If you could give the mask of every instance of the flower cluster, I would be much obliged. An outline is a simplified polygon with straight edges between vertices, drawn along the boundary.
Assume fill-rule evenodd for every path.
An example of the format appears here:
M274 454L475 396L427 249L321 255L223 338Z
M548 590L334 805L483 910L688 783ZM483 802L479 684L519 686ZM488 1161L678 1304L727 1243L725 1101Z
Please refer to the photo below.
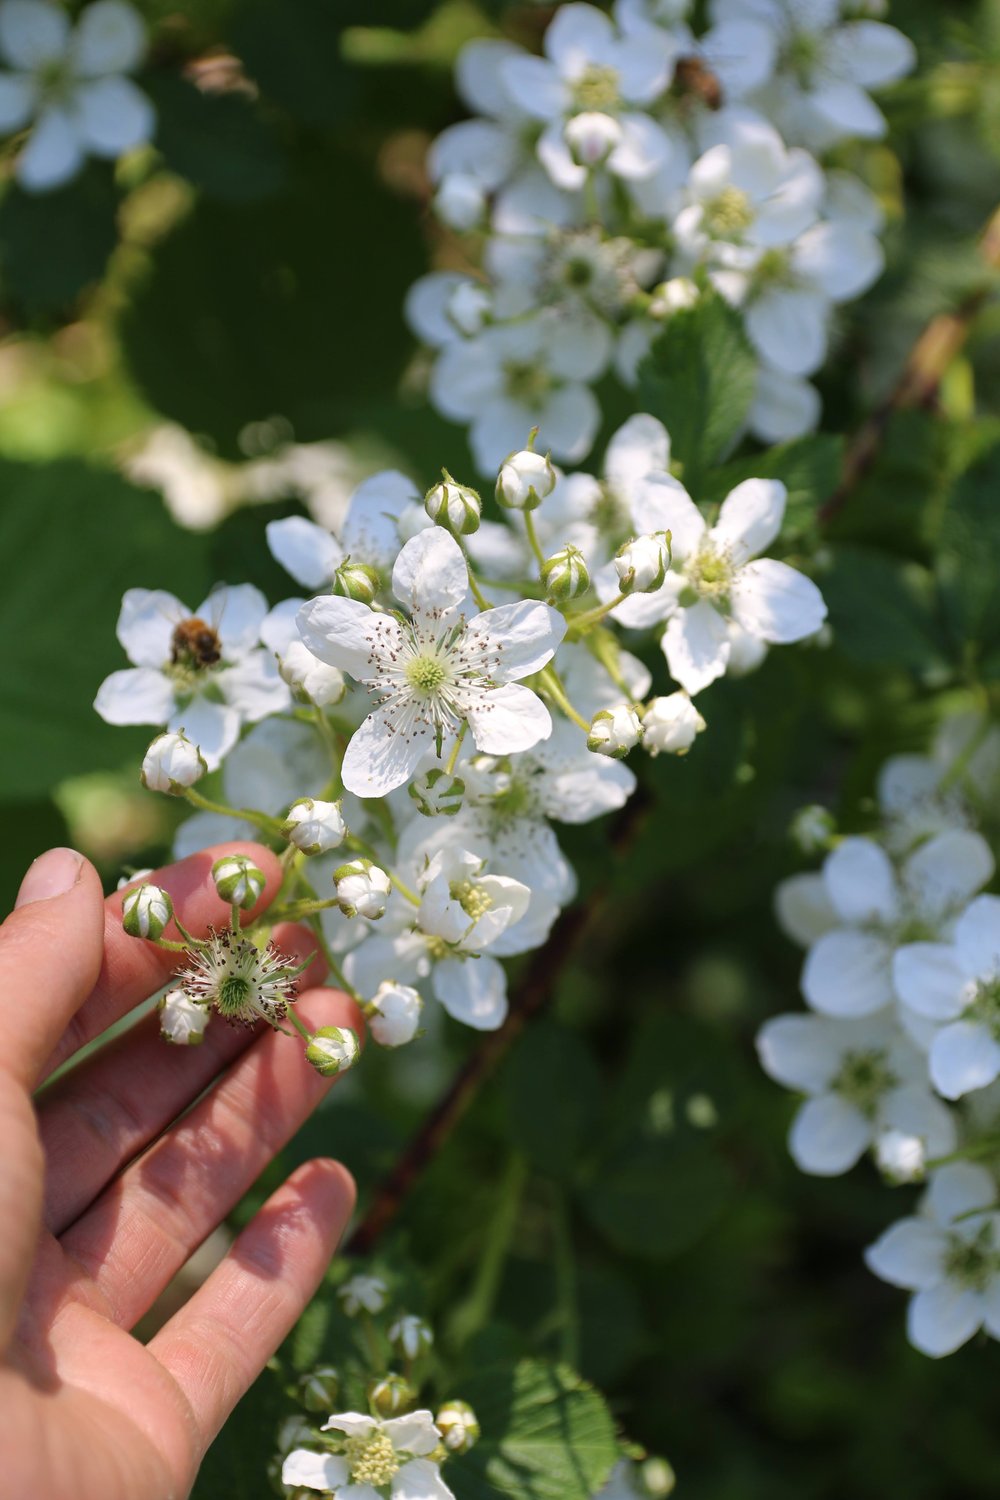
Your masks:
M707 725L692 698L719 677L757 666L771 645L802 640L820 630L826 610L815 583L782 561L759 556L779 540L785 489L777 480L745 480L709 515L670 473L670 436L658 420L642 413L625 422L609 443L603 481L563 473L530 446L507 456L496 477L501 521L483 520L479 493L447 475L423 499L401 473L377 474L357 488L337 536L299 515L268 524L269 548L307 594L271 607L252 586L221 587L193 611L162 591L129 590L123 603L117 634L134 665L107 678L95 706L111 722L161 725L141 768L146 787L188 800L198 811L181 830L178 851L186 853L237 833L264 837L284 847L285 880L278 915L311 920L335 978L362 1004L376 1042L395 1048L417 1036L427 998L477 1030L498 1028L508 1009L503 960L541 946L576 885L551 823L582 823L623 806L637 783L623 759L639 744L651 755L687 753ZM168 1034L192 1040L205 995L218 989L219 974L257 963L253 939L233 929L197 951L168 1014ZM648 668L621 644L625 629L659 641L674 686L657 695ZM279 1022L284 1008L258 972L255 1014ZM205 794L203 779L221 768L224 802ZM325 1047L333 1063L349 1065L339 1046ZM320 1067L325 1044L314 1044L308 1056Z
M847 1171L868 1151L890 1184L928 1181L917 1215L895 1224L867 1253L867 1263L881 1278L914 1291L908 1322L911 1343L932 1357L951 1353L981 1327L1000 1338L1000 1220L997 1181L985 1163L995 1154L1000 1095L1000 897L982 893L996 871L994 858L984 834L1000 787L1000 732L972 714L946 721L929 756L897 755L883 766L877 790L882 823L875 834L838 836L816 808L797 823L799 834L829 847L821 873L793 876L777 890L777 913L784 930L807 949L801 984L810 1013L779 1016L765 1023L757 1041L762 1064L772 1077L805 1096L791 1127L789 1150L802 1171L830 1176Z
M292 1393L309 1414L326 1410L338 1399L343 1387L363 1387L368 1410L334 1413L316 1430L305 1417L291 1417L279 1431L280 1483L286 1493L319 1492L336 1500L456 1500L440 1469L450 1458L470 1451L480 1436L474 1410L463 1400L445 1400L435 1412L417 1405L426 1374L426 1356L434 1344L432 1327L416 1315L387 1313L390 1288L380 1276L354 1275L337 1289L342 1309L358 1327L360 1364L342 1370L326 1365L301 1375ZM385 1356L401 1361L405 1374L383 1368Z
M628 387L666 320L713 288L738 310L759 362L750 429L768 443L799 436L817 425L820 398L807 379L824 361L834 309L867 289L882 272L881 210L862 180L841 170L824 171L814 154L849 138L877 138L886 121L868 91L899 79L914 65L913 45L899 31L839 0L712 0L708 28L698 35L687 23L688 0L617 0L613 18L585 3L558 6L538 57L505 40L472 40L457 59L456 86L476 118L450 126L434 141L429 159L438 217L468 241L467 256L480 261L481 275L442 269L420 279L411 290L407 312L414 331L436 353L428 382L432 403L449 419L466 424L477 467L488 474L536 423L544 445L561 461L578 462L591 450L601 416L592 385L612 369Z

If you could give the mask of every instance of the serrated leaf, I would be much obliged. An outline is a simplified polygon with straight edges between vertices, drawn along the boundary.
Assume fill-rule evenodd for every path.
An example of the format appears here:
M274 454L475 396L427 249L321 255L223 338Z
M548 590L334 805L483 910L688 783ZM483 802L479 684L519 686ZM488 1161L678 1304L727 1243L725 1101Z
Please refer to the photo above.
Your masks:
M123 763L132 755L138 757L154 732L151 728L124 729L104 724L91 707L98 687L107 673L129 665L114 633L123 592L130 586L161 587L197 604L210 585L206 538L178 530L157 497L132 487L113 472L66 460L41 466L0 462L0 555L11 561L0 597L0 632L5 643L4 691L0 698L0 777L8 799L36 798L64 777Z
M997 560L1000 555L1000 444L989 450L958 479L948 499L937 540L935 570L945 617L954 639L956 653L966 659L988 653L1000 638L1000 590L997 586Z
M681 310L672 315L639 368L640 407L661 419L671 435L672 457L683 465L682 479L689 490L697 489L710 465L726 455L743 428L754 394L756 360L745 337L739 316L717 295L705 295L694 307Z
M604 1482L620 1454L613 1422L602 1396L567 1368L523 1360L512 1369L502 1365L486 1369L463 1385L462 1398L473 1404L483 1436L468 1456L449 1462L445 1478L462 1500L495 1500L498 1495L514 1500L590 1500Z
M788 492L782 534L799 534L813 529L820 506L835 490L841 477L844 449L844 438L830 434L815 434L776 446L758 454L716 468L710 474L699 498L721 503L732 489L745 480L754 477L781 480Z

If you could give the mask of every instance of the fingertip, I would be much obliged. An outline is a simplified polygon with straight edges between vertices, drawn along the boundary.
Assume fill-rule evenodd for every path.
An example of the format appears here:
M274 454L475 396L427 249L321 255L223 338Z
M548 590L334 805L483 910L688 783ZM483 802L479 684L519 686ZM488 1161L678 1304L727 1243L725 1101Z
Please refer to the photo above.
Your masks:
M338 1239L354 1211L357 1199L357 1186L352 1173L339 1161L333 1158L317 1157L305 1162L294 1171L287 1180L289 1186L316 1205L324 1218L337 1231Z

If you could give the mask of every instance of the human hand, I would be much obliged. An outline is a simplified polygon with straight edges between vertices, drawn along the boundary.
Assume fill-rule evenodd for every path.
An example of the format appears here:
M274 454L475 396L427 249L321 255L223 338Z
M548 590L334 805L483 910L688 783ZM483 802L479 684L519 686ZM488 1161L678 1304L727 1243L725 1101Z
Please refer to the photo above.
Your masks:
M96 870L72 850L55 849L38 858L25 876L15 910L0 927L0 1440L0 1495L62 1500L177 1500L188 1493L208 1444L304 1308L322 1276L354 1205L354 1184L342 1165L318 1159L299 1167L270 1198L194 1296L143 1346L129 1332L196 1247L209 1235L331 1087L305 1060L301 1045L275 1032L212 1025L198 1048L171 1047L160 1038L155 1013L66 1073L32 1101L32 1092L59 1066L168 980L173 956L122 932L120 894L104 900ZM249 853L268 879L254 917L276 893L281 875L276 858L256 845L232 844L205 851L156 874L188 930L202 936L219 910L210 867L223 853ZM324 977L318 958L306 973L297 1009L309 1025L362 1026L354 1003L334 990L304 988ZM303 961L312 949L307 931L286 926L274 934L279 946Z

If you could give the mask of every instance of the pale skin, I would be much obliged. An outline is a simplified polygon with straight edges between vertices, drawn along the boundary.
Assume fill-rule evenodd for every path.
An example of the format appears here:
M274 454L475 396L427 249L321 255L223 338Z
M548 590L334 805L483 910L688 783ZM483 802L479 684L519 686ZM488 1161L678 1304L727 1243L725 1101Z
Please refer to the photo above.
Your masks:
M15 909L0 928L0 1458L0 1495L57 1500L180 1500L189 1493L205 1449L315 1292L354 1206L354 1184L344 1167L326 1158L305 1163L275 1192L187 1303L144 1345L129 1333L183 1263L224 1218L331 1086L305 1063L301 1041L268 1030L233 1029L216 1016L199 1048L171 1047L160 1038L155 1014L42 1089L55 1069L166 982L177 958L121 930L119 894L105 900L94 867L71 850L50 850L27 873ZM241 843L216 847L151 877L171 891L181 921L198 936L226 915L210 881L211 863L223 853L248 852L268 877L261 911L280 885L279 863L266 849ZM362 1024L353 1003L335 990L315 987L324 975L317 959L304 976L297 1012L309 1027ZM312 949L304 929L285 927L275 933L283 948L305 959Z

